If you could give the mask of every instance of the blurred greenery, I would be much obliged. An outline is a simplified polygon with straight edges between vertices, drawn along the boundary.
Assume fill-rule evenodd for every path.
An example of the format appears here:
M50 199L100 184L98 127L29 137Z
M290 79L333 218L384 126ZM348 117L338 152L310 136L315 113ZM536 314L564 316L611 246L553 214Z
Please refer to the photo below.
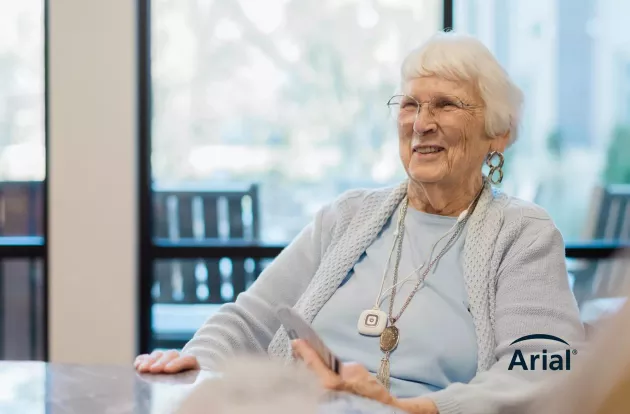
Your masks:
M614 128L608 149L606 166L604 172L604 180L606 184L630 184L630 126L626 125L618 125Z
M563 139L561 131L558 128L549 135L546 142L547 144L547 149L554 159L558 160L562 156L563 150Z

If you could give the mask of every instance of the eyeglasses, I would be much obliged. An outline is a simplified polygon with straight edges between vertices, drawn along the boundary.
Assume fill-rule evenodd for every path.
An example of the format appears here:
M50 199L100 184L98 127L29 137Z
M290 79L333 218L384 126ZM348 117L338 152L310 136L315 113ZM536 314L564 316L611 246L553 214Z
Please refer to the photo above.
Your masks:
M435 96L427 101L420 102L408 95L400 94L402 95L394 95L387 103L393 118L404 124L412 123L416 121L422 107L424 105L430 116L437 119L446 114L465 109L475 109L480 107L477 105L467 104L455 96L449 95L443 95Z

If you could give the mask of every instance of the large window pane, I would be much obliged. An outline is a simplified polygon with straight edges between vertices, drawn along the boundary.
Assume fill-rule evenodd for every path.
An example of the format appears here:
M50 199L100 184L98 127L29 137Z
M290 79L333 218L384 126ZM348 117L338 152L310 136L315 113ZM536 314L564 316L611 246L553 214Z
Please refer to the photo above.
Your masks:
M42 235L43 196L43 187L41 183L45 176L44 103L44 47L43 0L0 0L0 236L15 236Z
M344 0L267 0L204 1L156 0L152 2L152 164L154 219L152 236L174 247L190 241L233 246L239 253L232 257L218 257L212 247L199 253L202 258L191 260L155 260L152 265L151 348L180 347L220 304L232 301L255 280L272 257L249 257L252 246L269 243L282 245L290 240L311 220L318 209L349 188L389 185L404 177L399 162L395 126L389 118L386 102L398 87L400 64L406 53L442 27L442 0L383 0L371 2Z
M349 188L388 185L403 178L394 128L388 117L386 102L398 87L400 63L407 52L442 27L442 1L384 0L371 2L346 0L270 0L206 1L156 0L152 2L152 53L153 99L152 149L153 177L158 191L190 191L194 194L174 194L156 203L156 236L172 238L234 238L233 232L248 240L283 243L294 237L321 206Z
M509 193L539 203L549 211L568 241L598 239L627 241L630 236L630 116L630 35L625 17L630 15L630 2L608 0L454 0L454 29L475 34L488 45L525 93L526 103L520 139L506 154L506 170L504 186Z

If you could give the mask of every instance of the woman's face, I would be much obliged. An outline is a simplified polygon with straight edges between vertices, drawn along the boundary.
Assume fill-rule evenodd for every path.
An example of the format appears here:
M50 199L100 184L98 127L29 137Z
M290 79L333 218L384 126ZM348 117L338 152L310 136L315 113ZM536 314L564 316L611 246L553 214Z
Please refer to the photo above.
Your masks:
M456 184L479 175L481 166L493 143L486 135L484 121L484 113L482 101L471 84L451 81L431 76L412 79L404 85L403 94L396 102L399 138L399 147L401 159L410 179L420 183L438 183Z

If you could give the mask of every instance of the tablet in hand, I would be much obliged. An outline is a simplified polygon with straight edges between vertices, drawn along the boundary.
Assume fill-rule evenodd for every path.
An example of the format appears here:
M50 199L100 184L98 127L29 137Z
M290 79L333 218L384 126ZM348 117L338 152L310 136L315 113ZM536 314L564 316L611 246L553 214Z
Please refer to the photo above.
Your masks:
M338 374L341 364L337 357L333 354L307 322L292 308L283 306L278 309L277 314L279 319L286 330L290 340L299 339L304 339L309 343L318 354L327 367Z

